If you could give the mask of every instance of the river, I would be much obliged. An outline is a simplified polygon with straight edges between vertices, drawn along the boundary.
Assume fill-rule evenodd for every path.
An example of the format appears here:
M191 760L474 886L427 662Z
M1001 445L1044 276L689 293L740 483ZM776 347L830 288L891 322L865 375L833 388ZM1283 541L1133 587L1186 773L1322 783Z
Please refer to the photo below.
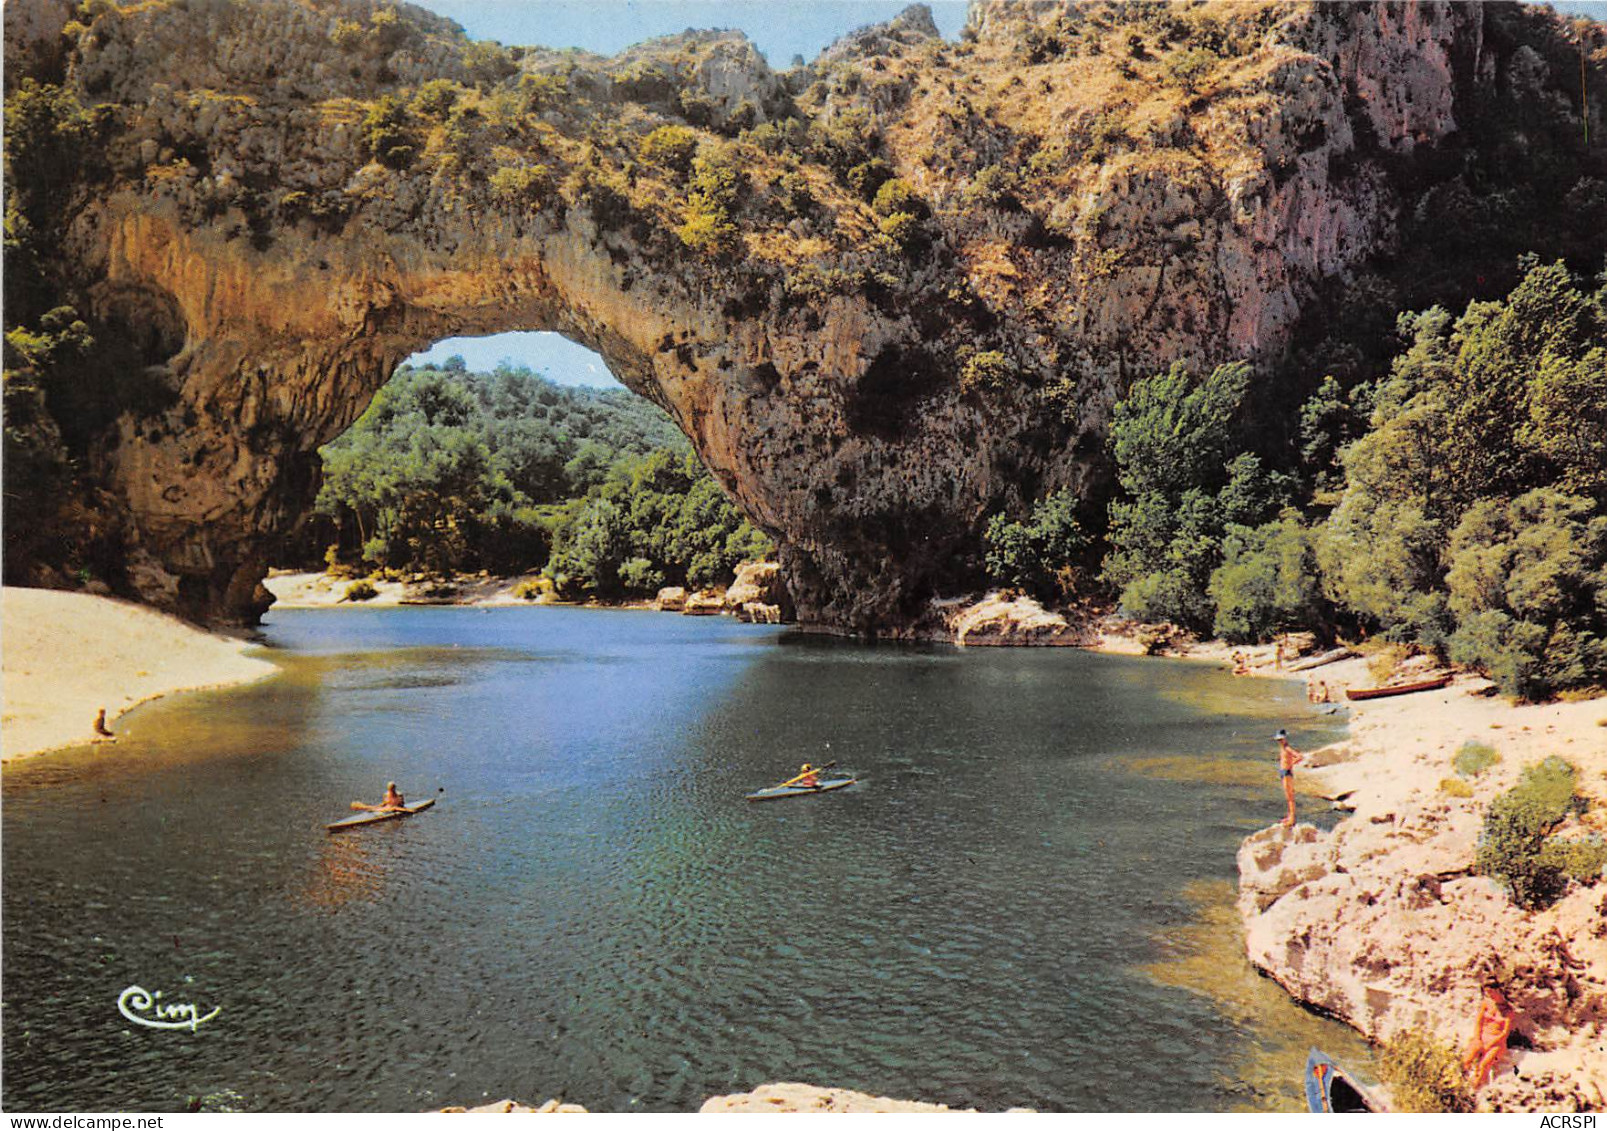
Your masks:
M1305 749L1337 737L1334 720L1313 716L1297 684L1237 679L1210 665L1041 650L866 645L714 619L562 608L271 611L264 632L284 675L244 689L182 696L129 715L121 743L39 758L4 773L4 1104L8 1110L401 1110L559 1096L595 1110L695 1110L706 1096L789 1079L964 1106L1058 1110L1297 1110L1306 1044L1362 1057L1349 1031L1301 1011L1245 964L1229 905L1239 839L1282 815L1271 733L1285 724ZM861 783L828 795L749 805L742 794L791 776L802 761L835 762ZM377 801L388 779L433 810L332 837L323 830L356 798ZM215 1017L191 1029L150 1029L124 1017L118 999L132 985Z

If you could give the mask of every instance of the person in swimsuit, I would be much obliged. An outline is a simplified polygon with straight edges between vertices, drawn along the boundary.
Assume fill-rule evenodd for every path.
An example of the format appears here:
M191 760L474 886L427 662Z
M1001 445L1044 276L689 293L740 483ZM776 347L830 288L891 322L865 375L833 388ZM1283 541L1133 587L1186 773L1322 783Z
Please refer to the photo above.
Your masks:
M386 792L379 808L385 810L405 808L405 801L403 797L397 790L396 783L392 781L387 783Z
M1492 979L1485 983L1473 1037L1463 1061L1463 1066L1475 1091L1487 1081L1495 1065L1507 1049L1507 1041L1513 1027L1514 1013L1498 982Z
M1281 729L1273 736L1279 748L1279 773L1283 786L1287 802L1287 815L1282 823L1285 828L1292 827L1295 822L1296 808L1292 777L1295 765L1303 761L1303 755L1289 744L1286 730Z

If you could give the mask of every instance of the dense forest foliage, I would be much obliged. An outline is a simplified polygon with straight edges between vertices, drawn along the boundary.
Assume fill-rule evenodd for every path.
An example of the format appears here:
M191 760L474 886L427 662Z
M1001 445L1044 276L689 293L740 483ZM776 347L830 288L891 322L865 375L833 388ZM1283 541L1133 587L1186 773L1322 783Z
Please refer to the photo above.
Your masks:
M363 569L519 572L543 568L562 593L608 596L649 593L667 584L716 585L730 581L735 564L770 552L772 543L741 516L664 412L628 391L565 387L522 368L502 367L490 374L470 374L459 357L440 367L402 367L348 432L322 450L324 481L316 505L323 524L314 533L331 541L326 562Z
M1265 640L1284 630L1313 630L1323 637L1373 635L1434 650L1487 672L1507 694L1531 698L1607 683L1607 274L1588 284L1557 264L1525 257L1521 282L1502 300L1471 302L1459 316L1438 306L1398 318L1396 354L1383 377L1347 387L1329 375L1300 409L1298 437L1273 434L1252 400L1253 371L1243 363L1196 375L1180 364L1137 384L1115 410L1110 442L1121 490L1109 507L1107 544L1098 566L1065 495L1049 496L1022 522L996 518L987 531L989 568L996 580L1051 596L1104 583L1128 615L1240 641Z

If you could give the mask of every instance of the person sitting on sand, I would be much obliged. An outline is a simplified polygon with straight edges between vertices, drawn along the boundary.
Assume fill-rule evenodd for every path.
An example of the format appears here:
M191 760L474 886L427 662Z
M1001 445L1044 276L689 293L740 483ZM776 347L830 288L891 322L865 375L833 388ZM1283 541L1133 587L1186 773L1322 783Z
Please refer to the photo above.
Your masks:
M1317 685L1317 696L1316 703L1325 704L1331 702L1331 696L1329 688L1325 681L1319 681Z
M1244 652L1234 652L1232 658L1234 663L1233 674L1238 675L1249 675L1248 658Z
M1288 829L1295 824L1296 808L1292 777L1295 765L1303 761L1303 754L1290 745L1286 730L1281 729L1273 736L1279 748L1279 771L1287 802L1287 815L1281 824Z
M114 734L108 728L106 722L106 708L100 707L93 724L94 742L116 741Z
M1508 1038L1513 1027L1514 1013L1497 980L1491 978L1486 981L1483 988L1483 996L1475 1024L1475 1031L1463 1061L1463 1068L1470 1078L1471 1087L1476 1091L1487 1081L1495 1065L1506 1051Z
M803 763L800 769L800 775L794 780L794 784L806 788L820 788L819 773L810 763Z

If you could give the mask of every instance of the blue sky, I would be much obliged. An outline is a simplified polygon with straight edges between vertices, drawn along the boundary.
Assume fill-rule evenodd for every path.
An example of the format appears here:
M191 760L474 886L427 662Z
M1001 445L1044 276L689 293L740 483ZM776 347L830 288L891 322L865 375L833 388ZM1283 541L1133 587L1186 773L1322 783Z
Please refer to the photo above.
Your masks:
M745 32L776 69L788 67L794 53L812 59L835 39L859 27L893 18L913 0L423 0L422 6L458 22L471 38L496 40L511 46L580 47L606 56L648 38L681 32L689 28L738 28ZM955 38L965 21L966 0L926 0L946 38Z
M514 366L526 366L563 384L599 387L619 387L599 355L554 333L516 332L477 338L448 338L408 359L413 365L440 364L453 355L462 355L470 372L489 372L505 361Z
M810 60L837 38L861 26L891 19L907 6L907 0L424 0L423 6L459 23L470 37L521 46L580 47L606 56L645 39L695 28L740 28L776 68L786 68L796 53ZM461 354L471 370L486 372L504 360L544 373L563 384L618 386L597 355L552 333L512 333L477 339L451 338L410 359L415 365ZM966 0L926 0L946 38L955 39L965 22ZM1607 20L1607 0L1553 0L1552 6L1564 12Z

